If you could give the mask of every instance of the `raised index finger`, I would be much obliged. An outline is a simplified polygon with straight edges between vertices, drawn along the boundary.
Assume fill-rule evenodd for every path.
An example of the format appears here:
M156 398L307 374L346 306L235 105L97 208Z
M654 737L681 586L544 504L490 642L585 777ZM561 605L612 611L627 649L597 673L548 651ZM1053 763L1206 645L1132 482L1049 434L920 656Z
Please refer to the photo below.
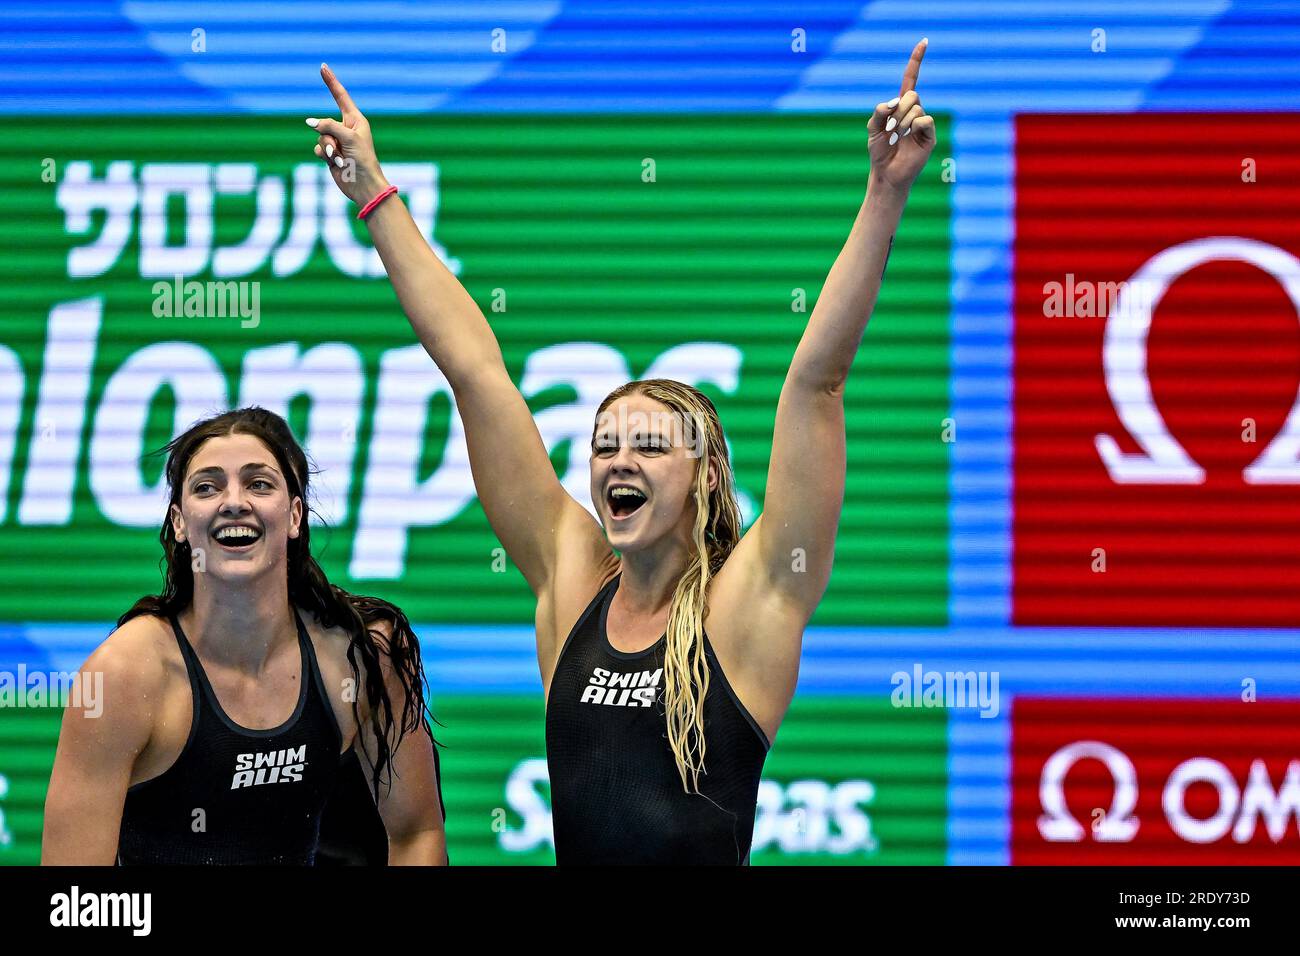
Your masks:
M345 114L359 112L349 95L327 64L321 63L320 74L340 109Z
M899 92L900 96L914 89L918 78L921 62L928 44L928 38L924 38L915 46L903 75L902 85Z

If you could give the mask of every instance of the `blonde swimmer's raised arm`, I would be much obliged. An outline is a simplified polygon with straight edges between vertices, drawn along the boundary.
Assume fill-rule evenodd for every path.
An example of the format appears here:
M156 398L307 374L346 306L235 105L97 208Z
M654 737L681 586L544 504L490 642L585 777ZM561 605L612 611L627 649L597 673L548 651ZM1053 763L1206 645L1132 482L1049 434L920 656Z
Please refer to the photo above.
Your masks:
M559 554L597 554L608 547L597 523L562 487L527 404L508 374L495 335L478 305L432 250L399 197L394 194L378 203L365 220L399 301L420 342L451 385L464 428L476 490L492 529L537 595L551 582ZM337 186L360 207L389 188L377 159L369 124L333 73L323 64L321 74L341 111L342 120L310 118L307 123L321 135L316 154L326 161Z

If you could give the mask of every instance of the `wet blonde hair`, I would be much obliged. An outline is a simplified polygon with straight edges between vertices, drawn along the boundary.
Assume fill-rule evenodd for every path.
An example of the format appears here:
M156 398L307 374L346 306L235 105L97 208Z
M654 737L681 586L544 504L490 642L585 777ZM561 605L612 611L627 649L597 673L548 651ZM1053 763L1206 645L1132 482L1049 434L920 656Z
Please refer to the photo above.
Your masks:
M698 450L692 496L697 506L692 532L693 551L672 598L666 632L665 663L665 702L668 737L686 793L699 792L699 775L705 771L704 702L710 686L702 626L707 612L707 595L710 578L717 573L740 539L742 523L726 441L716 409L708 397L690 385L667 379L632 380L609 394L597 409L597 417L618 400L637 393L664 404L678 416L685 445ZM713 492L708 489L708 463L713 462L719 480Z

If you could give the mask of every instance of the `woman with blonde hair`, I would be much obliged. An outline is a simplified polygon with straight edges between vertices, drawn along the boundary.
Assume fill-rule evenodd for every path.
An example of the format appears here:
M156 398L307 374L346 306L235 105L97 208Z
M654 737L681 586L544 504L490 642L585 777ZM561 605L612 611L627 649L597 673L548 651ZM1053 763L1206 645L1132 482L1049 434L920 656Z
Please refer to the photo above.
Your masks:
M724 432L712 402L693 386L661 379L630 382L611 393L598 408L591 448L591 495L600 523L560 485L527 404L511 380L491 328L475 302L434 254L380 170L367 121L326 65L321 73L342 112L342 120L307 119L320 136L316 149L344 194L358 204L408 320L455 393L477 490L487 519L536 596L537 654L546 701L546 732L557 863L748 863L761 767L795 691L803 630L828 586L845 480L844 386L879 290L890 248L910 189L935 145L935 130L914 89L927 40L913 50L898 97L877 106L868 124L870 167L867 192L848 240L833 266L793 358L779 399L763 512L743 535Z

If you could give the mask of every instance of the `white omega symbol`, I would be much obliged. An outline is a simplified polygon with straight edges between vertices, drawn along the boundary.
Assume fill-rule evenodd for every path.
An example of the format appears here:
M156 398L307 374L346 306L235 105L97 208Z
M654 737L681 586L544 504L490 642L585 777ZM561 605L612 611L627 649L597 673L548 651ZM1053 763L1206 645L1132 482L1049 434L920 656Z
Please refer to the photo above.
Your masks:
M1084 827L1070 813L1065 801L1064 784L1066 773L1080 760L1089 758L1101 761L1106 767L1114 783L1111 805L1094 831L1094 839L1098 842L1122 843L1132 841L1139 827L1139 821L1134 815L1138 797L1137 773L1133 763L1122 751L1102 741L1087 740L1075 742L1056 751L1045 763L1040 776L1039 797L1044 814L1037 821L1038 830L1044 839L1051 842L1082 842L1086 834Z
M1171 246L1149 260L1121 287L1119 297L1107 320L1102 353L1106 387L1122 425L1143 450L1132 454L1121 451L1118 442L1109 434L1097 434L1095 446L1113 481L1122 484L1200 484L1206 474L1171 434L1154 402L1147 373L1147 342L1154 310L1172 282L1195 266L1214 260L1245 261L1272 275L1284 288L1300 318L1300 259L1274 245L1241 237L1207 237ZM1253 484L1300 483L1300 393L1281 430L1254 462L1242 470L1244 481Z

